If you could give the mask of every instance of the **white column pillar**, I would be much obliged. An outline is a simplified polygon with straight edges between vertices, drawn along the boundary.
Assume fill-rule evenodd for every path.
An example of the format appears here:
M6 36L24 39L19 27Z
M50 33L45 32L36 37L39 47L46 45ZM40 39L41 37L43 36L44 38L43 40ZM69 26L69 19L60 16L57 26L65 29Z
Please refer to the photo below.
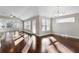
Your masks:
M53 33L53 19L51 17L50 22L50 33Z
M37 16L36 19L36 33L38 36L40 31L39 28L40 30L39 25L39 16Z

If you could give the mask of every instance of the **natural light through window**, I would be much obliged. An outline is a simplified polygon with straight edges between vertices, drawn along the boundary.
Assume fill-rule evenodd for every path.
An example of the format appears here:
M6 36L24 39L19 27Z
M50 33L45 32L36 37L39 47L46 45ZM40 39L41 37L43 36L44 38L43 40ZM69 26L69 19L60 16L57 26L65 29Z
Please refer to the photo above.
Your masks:
M36 33L36 20L33 20L32 23L32 32L35 33Z
M42 31L50 31L50 19L46 18L43 18L42 21Z
M74 23L75 22L75 18L73 17L69 17L71 18L68 18L56 19L56 23L71 23L69 22Z
M31 21L28 21L24 23L24 29L31 30Z

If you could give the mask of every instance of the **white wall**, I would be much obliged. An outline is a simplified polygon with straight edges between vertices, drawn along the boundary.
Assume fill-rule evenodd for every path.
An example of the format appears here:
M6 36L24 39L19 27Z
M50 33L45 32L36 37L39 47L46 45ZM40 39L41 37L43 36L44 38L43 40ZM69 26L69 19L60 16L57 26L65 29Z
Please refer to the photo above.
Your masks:
M77 36L78 38L79 34L79 14L73 14L71 15L63 16L56 18L53 19L53 32L55 33L67 35L73 36ZM56 23L56 19L60 19L67 18L70 17L75 17L75 23Z

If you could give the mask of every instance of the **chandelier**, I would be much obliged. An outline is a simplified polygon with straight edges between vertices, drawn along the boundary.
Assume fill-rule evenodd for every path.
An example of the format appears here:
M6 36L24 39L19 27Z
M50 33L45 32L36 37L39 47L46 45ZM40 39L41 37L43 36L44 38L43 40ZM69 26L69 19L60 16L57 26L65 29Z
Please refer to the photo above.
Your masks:
M57 5L56 16L62 16L63 14L63 12L62 7L58 6Z

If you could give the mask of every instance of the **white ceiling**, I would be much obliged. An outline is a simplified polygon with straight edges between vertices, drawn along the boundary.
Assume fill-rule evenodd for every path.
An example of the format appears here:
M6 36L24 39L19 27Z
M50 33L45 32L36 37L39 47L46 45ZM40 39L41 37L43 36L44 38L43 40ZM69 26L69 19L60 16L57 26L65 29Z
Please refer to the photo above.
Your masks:
M68 14L79 13L79 7L77 6L63 6L59 7L53 6L0 6L0 16L10 16L12 13L12 15L17 17L23 19L23 20L28 18L31 17L38 15L42 16L53 17L57 16L58 12L57 14L57 10L60 10L60 13L64 14L62 15Z

